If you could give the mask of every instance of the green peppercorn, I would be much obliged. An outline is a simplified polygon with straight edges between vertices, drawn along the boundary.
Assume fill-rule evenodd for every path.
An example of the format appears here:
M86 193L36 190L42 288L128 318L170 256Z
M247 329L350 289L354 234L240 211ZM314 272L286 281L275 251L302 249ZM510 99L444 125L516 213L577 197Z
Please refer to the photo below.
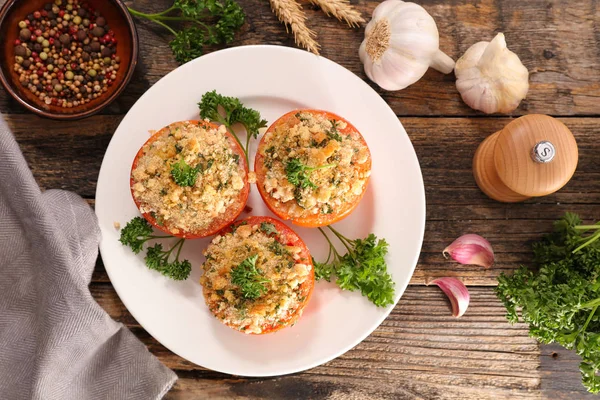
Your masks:
M110 65L111 61L111 58L109 57L105 57L103 60L104 64L106 65Z
M20 21L18 24L19 28L23 29L27 27L27 25L25 21Z
M48 58L48 54L44 52L41 52L39 55L40 59L44 60L44 61Z
M74 73L71 71L67 71L65 74L65 78L68 80L72 80L74 77Z
M15 60L18 64L22 64L24 60L23 57L19 56L17 56L16 55Z
M61 84L57 84L54 86L54 90L57 92L61 92L63 88Z
M71 16L72 15L68 14L65 13L63 17L64 22L65 21L69 21L71 17Z
M58 6L62 5L62 0L55 0L55 4Z
M80 25L82 21L81 17L77 15L73 19L73 23L76 25Z
M42 46L45 48L48 48L50 45L48 40L44 39L42 42Z
M97 73L95 69L91 69L87 71L87 74L92 77L95 77Z
M86 18L84 18L82 22L85 27L88 27L90 24L90 20Z
M41 44L44 40L43 36L38 36L36 39L37 43Z
M52 72L54 68L55 67L51 64L48 64L50 65L46 65L48 66L46 67L48 71Z
M72 11L73 8L71 4L67 4L66 8L68 11Z

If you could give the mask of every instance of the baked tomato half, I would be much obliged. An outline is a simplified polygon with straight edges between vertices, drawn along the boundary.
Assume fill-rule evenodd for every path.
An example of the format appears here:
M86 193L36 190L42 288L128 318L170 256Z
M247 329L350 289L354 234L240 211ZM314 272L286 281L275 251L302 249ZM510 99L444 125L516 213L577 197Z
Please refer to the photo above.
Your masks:
M206 303L213 315L229 327L248 334L264 334L273 332L294 324L301 315L312 294L315 282L314 269L308 248L296 233L280 221L269 217L252 216L234 223L219 233L204 252L206 260L203 266L204 273L200 280Z
M159 229L174 236L186 238L199 238L212 235L228 225L237 218L244 208L249 195L248 170L243 150L233 136L222 126L205 121L189 120L172 123L156 132L139 150L132 164L130 186L134 202L146 220Z
M357 206L365 193L371 171L371 155L365 140L355 127L342 117L327 111L305 109L290 112L282 116L270 126L260 142L255 160L255 170L259 192L269 209L276 215L297 225L308 227L318 227L332 224L348 216Z

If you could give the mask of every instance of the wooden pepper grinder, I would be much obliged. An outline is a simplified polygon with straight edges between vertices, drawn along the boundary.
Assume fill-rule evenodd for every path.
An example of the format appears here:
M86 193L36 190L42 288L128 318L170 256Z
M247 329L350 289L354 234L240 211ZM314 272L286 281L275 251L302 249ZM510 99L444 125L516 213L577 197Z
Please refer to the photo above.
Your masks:
M536 114L521 117L511 122L503 129L491 135L482 142L476 151L473 162L473 169L475 180L482 191L491 198L503 202L519 202L531 198L550 194L560 189L570 180L576 169L578 161L578 150L576 142L570 130L561 122L549 116Z

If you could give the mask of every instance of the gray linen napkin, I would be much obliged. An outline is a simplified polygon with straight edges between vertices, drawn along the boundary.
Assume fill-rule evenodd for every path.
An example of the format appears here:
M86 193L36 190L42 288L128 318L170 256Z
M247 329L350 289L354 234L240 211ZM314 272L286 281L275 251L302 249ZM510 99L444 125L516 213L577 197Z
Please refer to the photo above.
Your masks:
M40 191L17 144L4 121L0 115L0 398L13 400L20 399L154 399L163 397L177 379L176 375L158 361L136 337L121 324L113 321L93 299L88 288L98 251L100 232L95 214L83 199L73 193L57 190Z

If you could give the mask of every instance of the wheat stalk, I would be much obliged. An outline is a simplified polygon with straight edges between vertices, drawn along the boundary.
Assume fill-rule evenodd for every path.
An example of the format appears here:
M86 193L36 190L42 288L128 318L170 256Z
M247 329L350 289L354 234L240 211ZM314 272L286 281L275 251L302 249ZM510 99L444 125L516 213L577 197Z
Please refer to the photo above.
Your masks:
M313 4L319 6L328 16L332 15L341 21L345 21L350 27L358 27L366 22L359 12L352 7L348 0L308 0Z
M305 25L306 16L300 4L293 0L269 0L273 11L282 23L283 22L286 26L286 31L290 27L294 35L296 44L315 54L319 54L320 45L316 40L316 33Z

